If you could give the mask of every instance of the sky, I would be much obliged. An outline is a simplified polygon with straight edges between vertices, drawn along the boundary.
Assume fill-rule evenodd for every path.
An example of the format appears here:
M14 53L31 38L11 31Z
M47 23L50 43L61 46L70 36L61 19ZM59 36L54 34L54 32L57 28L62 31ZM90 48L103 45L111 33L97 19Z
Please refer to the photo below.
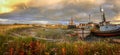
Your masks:
M116 22L114 21L119 21L120 19L120 0L0 0L0 23L8 24L15 23L40 23L44 24L51 23L68 23L68 22L71 18L72 17L77 22L88 22L89 20L89 15L91 15L91 21L95 22L99 22L103 19L101 19L100 7L102 7L103 8L106 15L106 19L109 21L111 21L115 23L120 23L120 22Z

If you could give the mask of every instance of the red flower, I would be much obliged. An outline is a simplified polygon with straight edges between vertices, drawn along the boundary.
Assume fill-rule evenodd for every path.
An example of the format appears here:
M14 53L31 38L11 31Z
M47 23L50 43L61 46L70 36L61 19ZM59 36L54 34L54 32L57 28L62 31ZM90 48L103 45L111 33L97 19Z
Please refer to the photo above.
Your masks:
M12 52L14 52L14 48L10 48L9 51L10 51L10 55L11 55L15 54Z

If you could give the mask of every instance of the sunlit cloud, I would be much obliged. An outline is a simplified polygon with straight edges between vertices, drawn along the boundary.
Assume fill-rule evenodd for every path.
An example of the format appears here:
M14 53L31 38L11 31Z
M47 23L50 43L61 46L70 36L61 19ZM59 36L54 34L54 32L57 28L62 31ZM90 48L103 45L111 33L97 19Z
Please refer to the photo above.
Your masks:
M9 19L4 19L0 18L0 22L7 22L8 20Z
M0 13L8 13L14 10L14 8L8 7L0 7Z
M118 14L118 15L114 17L114 20L120 20L120 14Z
M63 8L64 6L69 4L78 5L87 6L92 5L90 6L96 5L100 5L104 3L106 1L104 0L68 0L70 1L66 0L0 0L0 14L3 13L8 13L13 11L17 9L18 8L20 7L18 6L19 4L22 5L24 4L24 6L29 7L45 7L49 9Z
M69 0L71 1L64 0L68 2L68 3L79 4L93 4L100 5L104 3L105 3L106 0Z
M36 23L47 24L50 22L46 21L30 21L30 23Z
M113 18L111 22L113 24L120 24L120 14L118 14L114 17Z
M38 21L32 21L33 23L47 23L46 21L52 20L55 21L60 21L58 20L62 21L61 20L65 21L69 20L72 16L75 16L76 19L74 20L81 21L88 21L88 17L90 13L92 16L92 21L100 22L101 21L100 17L101 18L100 14L97 13L101 13L99 11L99 7L102 6L105 10L105 12L107 20L112 20L112 18L115 20L120 20L119 15L118 15L120 12L120 0L0 0L0 18L4 18L16 20L26 20L24 21L33 20L40 20ZM46 20L44 21L46 22L41 21L44 20Z
M8 13L13 11L17 8L16 5L23 3L23 4L27 4L30 0L0 0L0 14L4 13Z
M54 5L59 3L63 0L31 0L31 3L30 1L29 6L35 7L46 6Z
M88 7L100 5L106 2L106 0L32 0L29 4L28 6L31 7L31 6L34 7L47 7L51 8L51 7L60 8L55 5L63 6L63 7L67 5L71 5L84 6L88 6ZM55 7L55 6L56 6L57 7Z

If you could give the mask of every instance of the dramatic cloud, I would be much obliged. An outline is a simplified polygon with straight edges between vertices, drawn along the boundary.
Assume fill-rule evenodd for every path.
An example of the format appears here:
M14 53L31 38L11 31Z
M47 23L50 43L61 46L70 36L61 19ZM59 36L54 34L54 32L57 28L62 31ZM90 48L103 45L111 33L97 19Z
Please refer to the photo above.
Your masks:
M47 7L49 9L50 8L54 8L55 9L56 8L68 6L71 5L69 6L73 5L71 6L76 6L84 8L89 8L93 6L97 6L102 4L105 3L106 0L68 0L70 1L66 0L33 0L27 5L30 7Z
M120 22L120 14L119 14L113 18L115 19L113 20L119 20Z
M3 13L8 13L13 11L18 8L16 6L16 5L21 4L26 4L31 0L0 0L0 14Z
M11 12L21 7L25 8L28 7L26 8L31 7L44 7L50 9L55 9L62 8L67 5L79 6L77 7L81 6L86 8L90 8L89 7L103 4L105 1L106 0L68 0L70 1L66 0L0 0L0 6L1 10L0 8L0 13L6 13Z
M73 20L81 22L82 21L87 22L89 17L88 17L90 13L92 15L91 20L96 20L97 22L101 21L100 5L101 6L104 8L107 20L112 21L110 20L114 20L114 18L118 16L119 13L120 15L120 0L0 0L0 17L1 19L18 20L22 21L22 20L26 21L30 21L34 20L34 24L35 23L39 21L35 21L36 20L47 21L52 21L50 20L57 21L67 21L72 17L76 18Z

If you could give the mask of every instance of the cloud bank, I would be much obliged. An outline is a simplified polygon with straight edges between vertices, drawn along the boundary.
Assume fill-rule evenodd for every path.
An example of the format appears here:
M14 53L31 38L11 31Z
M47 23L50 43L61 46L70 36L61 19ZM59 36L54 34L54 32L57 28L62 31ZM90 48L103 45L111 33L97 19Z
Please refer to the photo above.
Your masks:
M97 22L102 20L101 19L99 8L101 5L104 8L106 15L107 20L115 20L119 18L113 18L119 16L118 14L120 14L120 9L119 4L120 6L120 0L19 0L21 1L13 0L0 0L0 8L4 7L4 9L2 10L0 10L0 18L4 19L19 20L24 20L29 21L36 20L47 21L45 20L50 21L68 21L71 17L75 17L75 21L81 22L79 21L85 21L87 22L89 17L88 17L90 13L92 17L90 18L93 20L95 19ZM3 12L6 10L8 12Z

